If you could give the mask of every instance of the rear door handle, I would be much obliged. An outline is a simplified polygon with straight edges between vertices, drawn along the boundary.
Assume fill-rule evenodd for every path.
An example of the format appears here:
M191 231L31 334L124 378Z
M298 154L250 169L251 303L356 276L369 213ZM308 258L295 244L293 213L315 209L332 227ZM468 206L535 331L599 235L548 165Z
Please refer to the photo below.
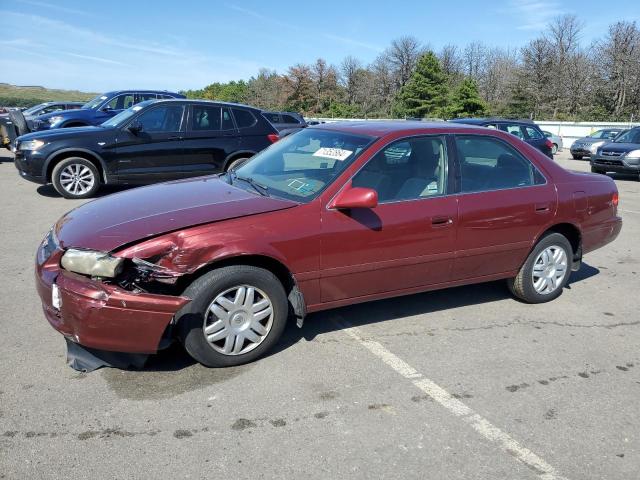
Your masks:
M451 217L441 216L436 216L438 217L433 217L431 218L431 222L432 226L437 227L443 227L451 225L453 223L453 219Z
M170 136L169 135L168 140L178 140L182 139L182 137L177 135L175 136Z
M537 203L539 204L535 204L535 211L538 213L544 213L549 211L550 209L550 204L548 203Z

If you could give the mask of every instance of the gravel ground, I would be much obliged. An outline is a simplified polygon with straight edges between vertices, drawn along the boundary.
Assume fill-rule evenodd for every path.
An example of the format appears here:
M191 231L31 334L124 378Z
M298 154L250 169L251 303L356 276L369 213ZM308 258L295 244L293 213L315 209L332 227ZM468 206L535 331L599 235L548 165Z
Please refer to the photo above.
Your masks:
M8 153L0 154L1 253L0 272L0 479L113 478L305 478L554 479L632 479L640 472L640 418L637 411L640 392L640 320L637 311L640 282L640 181L617 176L624 227L615 243L589 255L561 297L550 304L531 306L512 300L502 282L450 289L361 305L310 315L302 330L291 325L274 355L238 369L210 370L195 364L177 347L152 358L143 372L106 369L83 375L66 366L64 339L45 322L33 284L33 255L40 240L58 216L80 203L59 198L52 189L20 180ZM568 160L567 150L556 157L567 169L588 170L588 162Z

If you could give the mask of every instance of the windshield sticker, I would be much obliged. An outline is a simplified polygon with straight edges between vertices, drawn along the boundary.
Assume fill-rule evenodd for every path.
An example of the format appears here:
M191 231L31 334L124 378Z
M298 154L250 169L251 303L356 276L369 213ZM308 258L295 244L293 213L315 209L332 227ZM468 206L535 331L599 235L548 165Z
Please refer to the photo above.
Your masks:
M299 192L303 194L307 194L313 191L313 185L298 179L294 179L287 183L288 187Z
M340 161L343 161L349 157L353 152L353 151L341 149L342 148L336 148L322 147L313 154L313 156L322 157Z

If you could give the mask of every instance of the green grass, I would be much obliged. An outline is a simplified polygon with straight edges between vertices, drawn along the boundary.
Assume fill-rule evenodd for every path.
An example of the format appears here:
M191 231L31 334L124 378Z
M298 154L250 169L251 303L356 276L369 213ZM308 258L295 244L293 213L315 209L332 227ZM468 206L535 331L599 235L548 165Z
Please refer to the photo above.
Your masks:
M16 86L5 83L0 83L0 106L15 106L26 107L47 101L85 101L97 95L96 93L90 93L71 90L50 89L38 86Z

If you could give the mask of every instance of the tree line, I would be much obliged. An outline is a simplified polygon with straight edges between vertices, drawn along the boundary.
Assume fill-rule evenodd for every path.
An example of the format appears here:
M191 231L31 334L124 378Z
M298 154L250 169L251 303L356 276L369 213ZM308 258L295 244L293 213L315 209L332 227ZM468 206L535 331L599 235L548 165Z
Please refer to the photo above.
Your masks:
M601 38L587 44L582 41L583 24L575 15L563 15L554 19L539 36L520 48L489 47L481 42L473 42L463 46L449 44L435 51L411 35L396 39L369 65L350 55L338 65L330 65L321 57L311 64L292 65L284 74L263 68L251 79L212 84L202 89L183 92L190 98L203 98L251 104L264 109L297 111L311 117L404 118L446 118L487 115L577 121L626 121L640 117L640 31L635 22L621 21L610 25Z

